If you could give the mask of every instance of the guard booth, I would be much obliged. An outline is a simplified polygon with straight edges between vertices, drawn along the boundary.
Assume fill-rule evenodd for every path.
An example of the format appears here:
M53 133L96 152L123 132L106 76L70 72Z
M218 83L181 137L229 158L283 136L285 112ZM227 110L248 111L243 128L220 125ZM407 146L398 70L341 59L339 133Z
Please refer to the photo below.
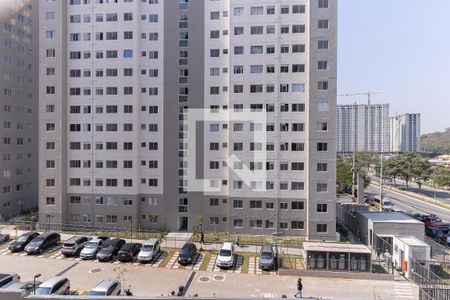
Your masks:
M426 262L431 260L431 249L429 245L413 236L393 236L393 253L392 257L395 268L400 271L403 271L406 277L410 279L411 271L412 261L419 262Z
M351 272L372 272L371 257L371 251L365 245L359 244L332 243L320 242L304 242L303 244L305 264L308 268L306 269L317 270Z

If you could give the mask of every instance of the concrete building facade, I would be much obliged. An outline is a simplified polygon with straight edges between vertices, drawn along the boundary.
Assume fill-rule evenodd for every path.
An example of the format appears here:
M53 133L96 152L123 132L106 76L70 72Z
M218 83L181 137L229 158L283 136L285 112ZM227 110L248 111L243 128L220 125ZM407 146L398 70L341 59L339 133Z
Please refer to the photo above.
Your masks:
M31 209L36 209L38 205L38 185L37 181L38 173L37 163L38 155L37 147L38 143L38 133L37 129L38 117L37 111L38 105L38 65L37 61L38 43L38 6L36 1L27 0L21 1L10 0L2 3L0 7L0 40L1 44L0 81L0 214L1 220L23 213Z
M337 151L342 153L351 152L355 150L362 151L389 152L390 148L389 123L389 104L356 104L352 105L337 105Z
M408 113L403 115L392 117L390 119L390 152L420 152L421 150L420 146L421 132L421 117L420 113Z
M40 220L44 222L103 227L167 228L171 230L190 230L199 225L208 230L262 234L289 234L324 240L335 239L335 168L337 45L337 3L329 0L225 0L184 0L110 1L72 0L68 1L41 1L40 16L55 15L42 21L40 56L41 97L40 108ZM194 109L201 109L213 117L191 126L187 121ZM192 175L205 181L206 190L198 190L191 188ZM243 179L238 170L249 170L251 175ZM255 135L262 132L265 141L255 141ZM228 164L229 157L238 157L239 161ZM196 129L194 141L187 136ZM256 171L264 171L264 177L254 175ZM262 160L257 153L265 153Z

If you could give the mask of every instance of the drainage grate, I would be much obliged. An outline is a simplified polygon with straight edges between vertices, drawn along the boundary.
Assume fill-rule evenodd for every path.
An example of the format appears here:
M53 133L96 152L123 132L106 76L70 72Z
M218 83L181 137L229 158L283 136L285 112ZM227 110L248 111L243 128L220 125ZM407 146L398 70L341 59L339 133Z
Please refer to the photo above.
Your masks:
M213 278L214 280L219 281L224 281L225 280L225 276L221 275L215 275Z
M210 278L205 276L203 276L199 278L199 281L203 282L207 282L210 281Z
M98 273L102 271L104 269L99 268L95 268L91 270L90 269L89 273Z

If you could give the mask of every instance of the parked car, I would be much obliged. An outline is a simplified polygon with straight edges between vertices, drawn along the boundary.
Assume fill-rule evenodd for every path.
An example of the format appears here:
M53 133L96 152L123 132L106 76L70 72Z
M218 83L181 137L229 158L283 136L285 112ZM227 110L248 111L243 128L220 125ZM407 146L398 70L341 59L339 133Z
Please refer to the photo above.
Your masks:
M89 292L88 296L119 296L121 291L121 285L119 281L112 279L108 279L101 281L96 287Z
M182 265L187 265L193 263L193 261L197 254L197 248L195 244L193 243L185 243L181 250L178 258L178 262Z
M224 242L219 252L216 262L217 267L224 268L229 268L233 266L234 264L235 255L234 246L233 244L229 242Z
M3 288L8 286L12 284L20 281L20 276L16 273L11 272L9 273L0 273L0 288Z
M438 228L434 227L425 227L425 234L430 237L433 238L435 238L436 234L438 230Z
M97 254L97 259L102 262L111 261L109 260L114 260L122 246L125 244L125 240L121 239L112 239L105 241L105 242L100 250Z
M265 245L261 247L261 249L259 259L259 268L263 270L268 270L268 271L272 270L276 268L276 256L274 252L273 247L270 245Z
M24 295L27 296L31 294L35 288L34 287L34 283L35 285L36 283L36 288L40 286L42 282L40 281L35 281L35 283L33 281L30 281L26 282L17 282L13 283L5 288L5 290L22 290L24 291Z
M70 293L70 282L67 278L60 276L56 276L42 283L36 290L35 294L38 295L69 295Z
M35 238L25 247L25 251L29 254L39 254L45 251L54 246L57 246L60 242L61 238L59 234L57 233L53 233L49 232L51 233L45 233L40 235Z
M16 252L23 251L26 246L35 238L40 235L39 234L38 232L28 232L23 234L22 234L9 244L8 249L12 252Z
M99 238L95 238L86 243L86 244L83 248L80 253L80 258L85 260L90 259L95 259L97 254L100 250L104 243L104 240Z
M9 241L10 237L10 235L8 234L0 234L0 243L2 243L8 241Z
M152 238L145 242L138 255L138 261L141 262L149 262L156 258L160 250L160 243L158 239L154 238Z
M124 262L132 261L138 254L142 247L142 243L125 243L121 248L118 253L117 257L119 261Z
M84 247L90 239L90 238L82 236L74 236L64 242L60 253L67 257L74 256L79 256L79 255Z

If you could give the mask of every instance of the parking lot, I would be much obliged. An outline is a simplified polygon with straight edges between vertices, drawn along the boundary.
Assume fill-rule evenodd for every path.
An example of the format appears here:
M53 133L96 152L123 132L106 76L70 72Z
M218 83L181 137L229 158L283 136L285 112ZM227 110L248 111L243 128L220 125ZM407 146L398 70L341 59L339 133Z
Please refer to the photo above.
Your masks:
M227 270L221 270L214 265L217 255L213 252L201 252L197 257L192 265L182 266L177 263L178 249L164 249L152 263L142 264L136 262L128 263L112 262L102 263L95 260L91 261L83 261L78 258L67 258L61 255L59 245L40 255L34 256L28 255L22 252L16 253L10 253L7 249L7 244L2 244L0 248L0 272L15 272L20 275L22 281L32 280L35 274L42 273L40 280L46 280L52 276L61 275L67 277L71 282L71 290L73 294L85 295L103 279L112 278L119 278L125 288L129 286L134 295L141 296L166 296L172 291L177 291L179 285L186 286L186 296L192 296L196 294L201 297L254 297L279 298L284 294L291 298L295 293L297 277L277 276L275 272L264 272L258 269L258 256L245 253L238 256L233 267ZM414 299L416 291L414 286L408 283L399 290L399 282L385 281L350 280L342 279L304 277L304 286L305 296L312 297L323 297L327 299L373 299L375 294L385 299ZM405 287L411 298L405 298ZM348 289L341 288L346 285Z
M188 270L199 271L208 271L220 273L256 274L265 275L276 275L276 271L263 271L257 267L259 263L259 257L255 254L237 254L235 260L233 267L226 269L220 269L216 264L217 254L213 252L202 252L198 254L194 260L193 264L185 266L179 264L177 260L179 253L179 249L162 249L156 258L149 263L138 263L140 262L123 263L118 261L110 262L113 266L122 265L131 265L140 268L156 268ZM65 257L60 252L61 246L56 246L39 255L36 255L37 258L43 258L60 261L79 262L83 264L89 262L81 260L79 257ZM18 257L24 257L28 256L25 252L11 253L8 249L6 244L0 246L0 255ZM95 260L91 261L91 263L103 265L104 263Z

